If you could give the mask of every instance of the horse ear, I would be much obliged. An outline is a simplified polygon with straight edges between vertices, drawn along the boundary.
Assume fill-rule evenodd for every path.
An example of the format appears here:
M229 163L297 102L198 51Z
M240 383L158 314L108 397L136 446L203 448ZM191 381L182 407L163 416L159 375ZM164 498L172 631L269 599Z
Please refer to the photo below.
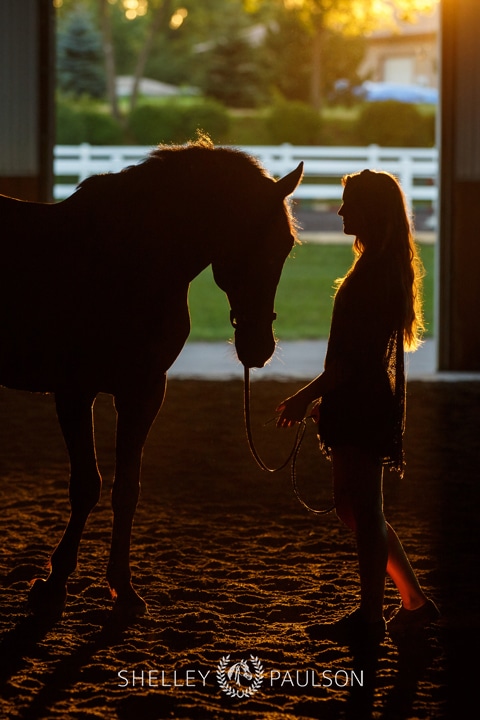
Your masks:
M296 169L277 181L275 186L277 197L281 197L282 199L292 194L302 179L304 164L302 160Z

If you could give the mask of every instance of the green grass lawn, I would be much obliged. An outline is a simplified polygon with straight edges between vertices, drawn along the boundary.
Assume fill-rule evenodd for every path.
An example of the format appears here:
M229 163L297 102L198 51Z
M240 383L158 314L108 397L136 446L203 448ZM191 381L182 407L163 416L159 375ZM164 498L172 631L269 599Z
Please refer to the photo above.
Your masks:
M353 256L351 247L347 245L304 244L295 248L285 264L277 293L275 307L278 317L275 323L275 334L282 340L293 340L327 338L329 330L335 279L345 274L351 264ZM225 295L214 283L210 267L192 282L189 301L192 323L191 340L224 341L233 335L229 320L229 310ZM433 336L434 245L420 245L420 252L427 273L424 282L424 309L427 326L427 336Z

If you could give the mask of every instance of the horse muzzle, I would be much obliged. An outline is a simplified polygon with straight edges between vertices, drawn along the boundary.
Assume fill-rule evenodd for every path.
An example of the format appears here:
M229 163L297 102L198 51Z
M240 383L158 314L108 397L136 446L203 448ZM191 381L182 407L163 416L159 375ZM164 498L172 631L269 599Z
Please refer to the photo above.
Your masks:
M267 320L257 316L248 317L244 315L238 315L232 310L230 314L230 321L235 331L234 338L237 355L241 363L247 368L262 368L266 364L273 354L275 350L275 340L272 327L272 322L276 317L276 313L272 313Z

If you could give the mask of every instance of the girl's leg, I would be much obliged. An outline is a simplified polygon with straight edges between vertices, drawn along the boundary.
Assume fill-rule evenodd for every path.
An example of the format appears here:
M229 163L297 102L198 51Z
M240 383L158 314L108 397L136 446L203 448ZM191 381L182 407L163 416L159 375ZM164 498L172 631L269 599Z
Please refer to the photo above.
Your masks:
M360 448L352 447L336 448L333 454L334 491L337 514L341 520L355 532L356 538L361 590L361 600L360 609L366 623L380 622L383 618L384 587L389 549L387 527L383 513L382 480L382 466L378 459Z
M388 622L388 630L392 636L400 635L423 628L438 620L440 613L434 602L425 595L412 568L399 539L392 527L387 524L389 556L388 556L387 571L400 593L402 601L402 605Z
M401 596L403 607L408 610L414 610L422 606L427 602L427 598L424 593L412 568L401 543L394 529L387 522L388 542L388 555L387 572L395 584Z
M377 459L359 448L347 447L333 451L334 490L337 514L342 521L356 533L361 589L361 608L366 620L375 621L383 612L383 602L385 570L393 580L400 594L403 607L407 610L416 610L429 602L421 587L400 541L393 528L385 520L383 513L382 468Z

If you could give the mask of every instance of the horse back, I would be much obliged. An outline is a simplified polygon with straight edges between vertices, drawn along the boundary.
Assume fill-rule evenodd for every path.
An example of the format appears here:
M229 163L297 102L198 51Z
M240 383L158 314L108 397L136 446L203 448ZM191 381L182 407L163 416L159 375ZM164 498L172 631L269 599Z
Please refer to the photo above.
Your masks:
M139 366L145 358L154 356L160 371L165 371L178 354L188 334L189 326L186 298L188 283L183 282L176 286L161 282L159 264L140 244L135 245L139 232L130 232L122 214L111 201L103 196L96 202L82 188L69 199L54 205L23 202L0 195L0 215L2 228L0 270L0 384L30 390L53 391L63 377L74 374L81 383L88 376L102 390L110 392L114 390L113 367L121 374L127 366Z

